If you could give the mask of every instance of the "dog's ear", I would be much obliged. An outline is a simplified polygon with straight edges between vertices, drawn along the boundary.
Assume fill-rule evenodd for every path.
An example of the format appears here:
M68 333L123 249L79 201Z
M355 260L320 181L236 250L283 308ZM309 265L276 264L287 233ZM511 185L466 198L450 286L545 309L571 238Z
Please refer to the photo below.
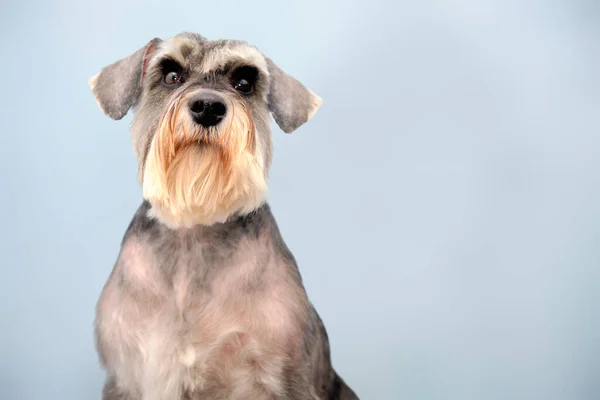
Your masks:
M104 113L114 120L118 120L124 117L136 101L141 92L142 87L141 83L144 76L148 61L150 57L156 49L161 40L156 37L146 45L131 55L103 68L100 73L89 79L89 83L96 101Z
M299 81L282 70L269 58L265 56L270 77L270 85L268 99L269 108L278 126L286 133L291 133L311 118L320 106L322 102L321 98L307 88Z

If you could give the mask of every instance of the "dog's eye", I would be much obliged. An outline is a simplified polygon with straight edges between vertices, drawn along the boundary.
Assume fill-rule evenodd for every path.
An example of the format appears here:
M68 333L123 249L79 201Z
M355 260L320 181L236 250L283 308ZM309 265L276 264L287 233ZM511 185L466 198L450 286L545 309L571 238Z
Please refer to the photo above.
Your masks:
M163 83L170 86L179 84L184 82L184 70L182 66L176 61L172 59L167 57L160 61L160 68L162 76Z
M249 94L252 92L253 88L252 84L245 79L241 79L234 84L234 88L241 93L245 94Z
M178 84L182 82L182 74L178 72L172 71L164 75L164 80L165 84L169 85L173 85Z
M257 80L258 76L258 71L255 67L251 66L242 66L234 71L231 76L231 81L234 89L243 94L247 95L253 92L255 84Z

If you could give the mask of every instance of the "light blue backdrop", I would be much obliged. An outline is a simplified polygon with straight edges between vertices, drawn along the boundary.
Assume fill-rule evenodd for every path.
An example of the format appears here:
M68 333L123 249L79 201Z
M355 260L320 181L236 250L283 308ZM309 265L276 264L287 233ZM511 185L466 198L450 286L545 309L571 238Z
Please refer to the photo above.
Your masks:
M286 241L298 259L308 292L329 329L335 367L364 399L478 399L600 399L600 2L577 0L295 1L52 1L3 2L0 8L1 76L0 115L1 219L0 306L0 400L66 400L99 399L103 379L93 347L92 328L95 302L116 257L121 237L141 199L128 131L129 118L115 123L99 112L86 81L103 66L133 52L154 36L168 37L186 29L211 37L249 40L324 98L324 104L312 121L290 136L274 130L276 152L270 183L270 200Z

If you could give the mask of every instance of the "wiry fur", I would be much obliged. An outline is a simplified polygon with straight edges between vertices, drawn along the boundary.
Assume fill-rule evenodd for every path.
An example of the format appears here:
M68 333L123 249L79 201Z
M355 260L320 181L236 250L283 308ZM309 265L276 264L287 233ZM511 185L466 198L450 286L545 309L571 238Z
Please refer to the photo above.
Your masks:
M256 146L255 129L245 103L236 96L230 95L228 101L230 105L227 119L215 127L205 128L192 122L185 107L182 112L181 104L187 104L189 96L178 97L168 107L160 122L158 131L151 143L144 170L143 187L144 197L153 204L151 215L156 217L172 228L181 226L190 227L197 224L209 225L217 222L225 222L228 217L236 212L245 214L259 207L266 199L267 189L266 174L263 169L264 161L260 153L256 158Z
M236 41L209 41L196 34L182 34L168 41L155 40L128 57L104 68L90 83L101 110L118 120L133 106L136 110L132 126L134 149L139 162L138 172L145 198L125 234L116 263L97 304L96 335L98 353L107 374L102 400L158 400L251 399L350 400L358 398L332 368L327 334L321 320L308 299L295 260L282 239L266 200L266 182L271 160L270 112L283 130L290 133L312 117L321 100L250 45ZM187 111L188 98L207 92L223 97L229 109L221 124L207 129L194 124ZM227 70L249 64L261 71L252 96L241 96L232 89ZM165 55L177 60L186 69L186 83L174 89L161 85L160 61Z

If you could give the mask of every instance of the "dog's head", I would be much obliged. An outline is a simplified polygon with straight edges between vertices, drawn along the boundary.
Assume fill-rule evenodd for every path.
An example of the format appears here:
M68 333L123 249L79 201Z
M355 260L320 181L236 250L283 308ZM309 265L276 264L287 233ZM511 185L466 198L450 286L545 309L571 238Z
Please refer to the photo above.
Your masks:
M138 176L142 184L144 196L152 205L152 215L173 228L222 222L232 215L249 213L266 201L267 188L266 181L272 153L270 113L283 131L291 133L311 118L321 104L321 99L255 48L243 42L226 40L210 41L197 34L184 33L168 40L154 39L133 54L106 67L90 80L93 94L104 113L117 121L126 115L130 108L134 109L132 132L135 153L139 163Z

